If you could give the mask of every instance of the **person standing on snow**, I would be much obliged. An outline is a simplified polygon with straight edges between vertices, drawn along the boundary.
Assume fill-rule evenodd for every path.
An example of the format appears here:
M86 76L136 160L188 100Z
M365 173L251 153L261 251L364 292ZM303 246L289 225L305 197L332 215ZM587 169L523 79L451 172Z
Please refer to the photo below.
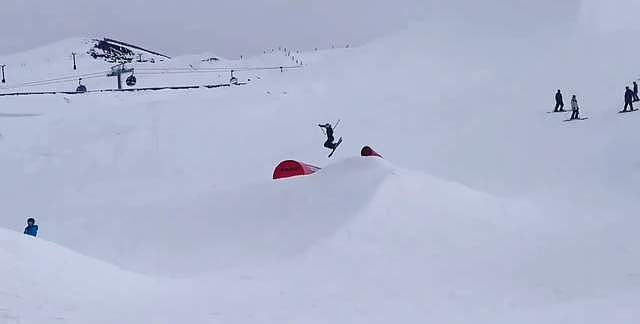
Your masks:
M576 95L573 95L571 100L572 116L571 114L570 120L580 119L579 118L579 108L577 100Z
M633 102L635 102L640 101L640 98L638 96L638 85L636 81L634 81L633 84Z
M25 235L29 235L35 237L37 236L38 229L38 225L35 225L35 219L33 218L28 218L27 221L27 225L25 228L24 233Z
M627 112L627 107L631 107L629 111L633 111L634 110L633 105L633 92L627 85L625 92L625 105L622 112Z
M563 99L562 95L561 90L557 90L557 92L555 96L556 105L554 111L555 112L560 112L564 111L564 106Z

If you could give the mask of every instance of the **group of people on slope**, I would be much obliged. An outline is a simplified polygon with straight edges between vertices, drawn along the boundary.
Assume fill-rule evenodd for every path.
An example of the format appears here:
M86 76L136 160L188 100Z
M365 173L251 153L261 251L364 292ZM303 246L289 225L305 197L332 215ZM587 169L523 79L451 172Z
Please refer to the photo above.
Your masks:
M571 101L571 106L572 114L570 118L570 120L580 119L579 118L579 107L576 95L573 95ZM557 92L555 96L556 104L554 111L555 112L564 112L564 104L563 97L561 91L562 90L557 90Z
M640 101L640 99L638 96L638 84L634 80L633 85L633 90L631 90L629 86L626 87L625 94L625 104L623 109L622 112L632 111L634 110L633 105L634 102ZM629 110L626 109L629 108Z
M625 104L622 112L632 111L636 110L633 107L633 103L640 101L638 85L634 80L633 85L633 90L628 86L626 86L624 97L625 99ZM565 112L564 107L563 96L561 90L557 90L555 97L556 104L554 112ZM570 120L579 119L579 108L577 100L576 95L573 95L571 101L571 106L572 114Z

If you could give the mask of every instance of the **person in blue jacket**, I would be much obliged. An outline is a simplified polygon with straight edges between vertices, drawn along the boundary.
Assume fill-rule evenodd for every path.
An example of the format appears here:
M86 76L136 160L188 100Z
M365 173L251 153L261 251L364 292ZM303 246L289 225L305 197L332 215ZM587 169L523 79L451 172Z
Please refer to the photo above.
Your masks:
M24 233L25 235L29 235L35 237L37 236L38 229L38 225L35 225L35 219L33 218L28 218L27 223L28 224L25 228Z

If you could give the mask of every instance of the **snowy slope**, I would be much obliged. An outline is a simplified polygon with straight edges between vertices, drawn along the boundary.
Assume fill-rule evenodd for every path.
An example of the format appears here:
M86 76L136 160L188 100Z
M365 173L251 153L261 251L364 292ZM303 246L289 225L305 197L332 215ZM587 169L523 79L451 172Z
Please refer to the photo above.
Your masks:
M110 312L125 313L116 305L121 298L137 291L144 291L143 295L150 294L153 281L139 275L126 273L110 265L77 254L51 243L26 237L3 229L0 233L1 248L0 255L3 261L0 265L0 274L3 278L0 299L0 320L4 323L43 323L61 321L80 316L86 319L94 318L97 314Z
M256 323L373 323L437 321L451 323L628 323L640 320L640 259L637 212L634 196L640 182L640 156L635 151L638 116L617 114L621 87L634 76L623 60L613 61L605 45L616 40L608 35L573 35L571 48L559 58L545 53L546 39L496 39L488 36L465 39L464 46L433 26L422 23L361 48L304 53L305 68L285 72L253 71L251 85L222 89L0 98L0 169L2 206L1 227L20 231L27 216L38 217L42 233L36 241L8 231L0 231L1 274L0 317L11 323L84 322L127 323L149 322ZM587 121L563 124L564 116L547 114L557 87L578 92ZM312 176L282 181L269 179L277 162L291 157L325 168ZM332 160L327 160L317 123L342 119L336 134L346 139ZM270 54L235 63L248 67L284 64L282 55ZM362 145L371 145L387 159L356 157ZM164 63L181 67L199 61L192 55ZM23 300L36 300L38 307L24 308ZM67 63L51 63L54 71Z
M96 39L82 38L72 38L21 53L0 57L6 68L6 84L0 84L0 93L51 91L75 91L80 78L89 91L96 90L117 88L117 78L106 76L117 63L108 61L100 57L94 58L87 52L96 44ZM251 59L235 60L228 60L209 53L190 55L169 59L137 50L132 48L133 53L144 53L142 63L136 58L131 62L126 64L126 68L133 68L135 72L125 74L122 81L132 74L138 78L136 88L179 86L210 85L229 83L231 69L236 69L234 74L241 83L256 77L256 68L272 68L298 66L302 55L294 53L288 57L283 51L274 51L256 61ZM76 53L76 70L73 69L73 58L72 53ZM125 89L133 88L124 84ZM154 58L153 62L145 61ZM209 60L214 57L218 60Z

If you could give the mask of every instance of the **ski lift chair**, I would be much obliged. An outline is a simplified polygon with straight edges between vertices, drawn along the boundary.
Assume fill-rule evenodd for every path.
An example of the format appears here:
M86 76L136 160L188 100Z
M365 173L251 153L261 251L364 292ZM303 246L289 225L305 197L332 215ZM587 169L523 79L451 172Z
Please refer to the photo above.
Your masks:
M126 84L131 87L136 85L137 81L136 77L132 74L126 80Z
M87 90L86 86L81 83L81 79L82 81L81 77L78 82L78 85L76 89L76 92L80 93L84 93L88 91Z

